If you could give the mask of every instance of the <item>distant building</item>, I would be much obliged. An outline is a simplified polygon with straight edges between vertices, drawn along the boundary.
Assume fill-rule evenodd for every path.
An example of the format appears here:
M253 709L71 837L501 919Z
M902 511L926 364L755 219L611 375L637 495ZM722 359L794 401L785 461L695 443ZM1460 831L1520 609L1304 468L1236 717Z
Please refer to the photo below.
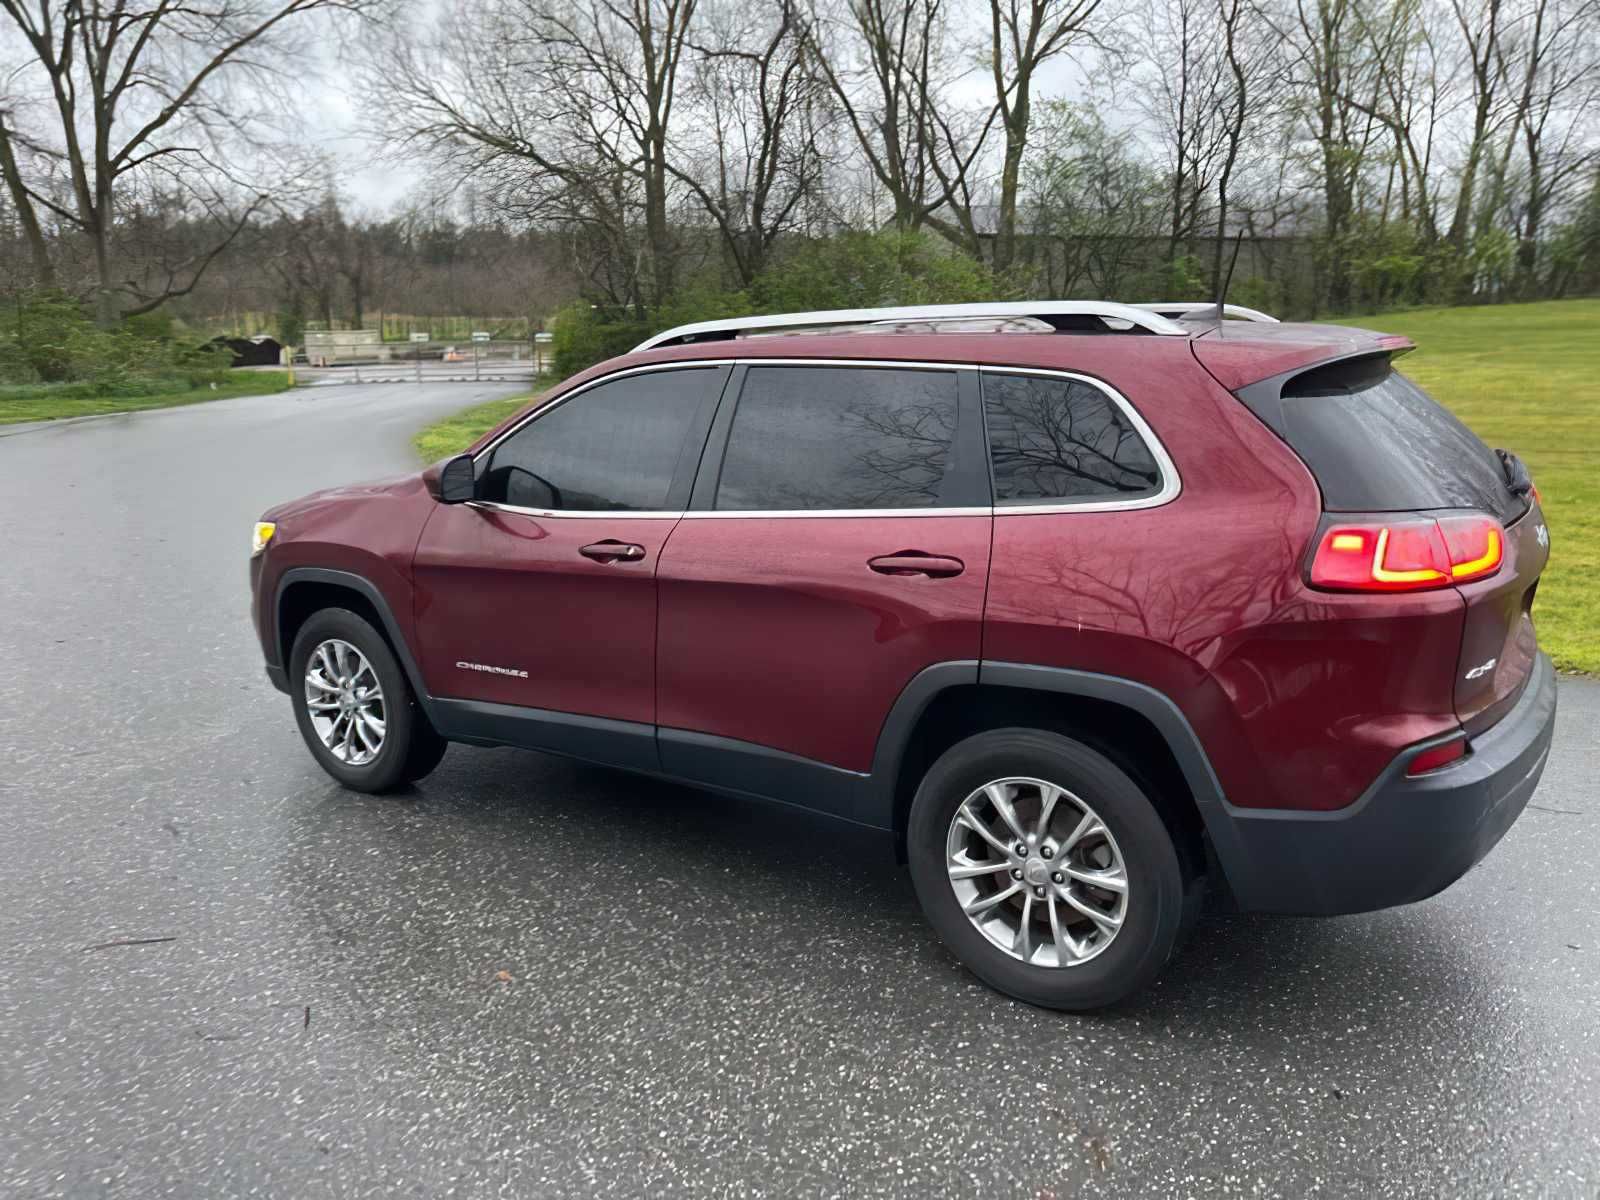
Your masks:
M282 344L268 335L259 335L251 338L244 338L221 336L214 338L208 345L232 352L232 367L263 366L275 366L281 363Z

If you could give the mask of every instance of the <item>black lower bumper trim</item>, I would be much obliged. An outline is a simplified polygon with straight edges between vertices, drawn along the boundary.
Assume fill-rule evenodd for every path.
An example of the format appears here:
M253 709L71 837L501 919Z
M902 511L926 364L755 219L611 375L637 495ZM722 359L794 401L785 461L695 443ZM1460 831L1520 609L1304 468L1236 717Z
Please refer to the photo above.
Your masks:
M1368 911L1415 902L1436 894L1461 877L1493 848L1522 812L1540 780L1551 746L1556 712L1556 675L1548 658L1541 654L1518 704L1490 730L1471 740L1472 753L1464 762L1416 779L1404 775L1411 750L1399 757L1355 804L1334 812L1228 810L1237 847L1228 868L1229 884L1241 910L1324 915Z

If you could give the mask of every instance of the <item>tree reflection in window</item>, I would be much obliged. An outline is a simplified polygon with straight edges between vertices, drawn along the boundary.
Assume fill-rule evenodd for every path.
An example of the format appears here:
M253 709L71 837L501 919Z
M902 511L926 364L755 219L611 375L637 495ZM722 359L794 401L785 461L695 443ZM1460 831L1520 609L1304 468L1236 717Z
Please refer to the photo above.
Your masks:
M837 367L751 367L736 408L715 503L718 510L876 509L938 506L956 419L957 377L948 371Z
M985 374L983 388L997 502L1115 498L1134 498L1159 491L1160 472L1148 447L1118 406L1100 389L1079 381L1040 376Z

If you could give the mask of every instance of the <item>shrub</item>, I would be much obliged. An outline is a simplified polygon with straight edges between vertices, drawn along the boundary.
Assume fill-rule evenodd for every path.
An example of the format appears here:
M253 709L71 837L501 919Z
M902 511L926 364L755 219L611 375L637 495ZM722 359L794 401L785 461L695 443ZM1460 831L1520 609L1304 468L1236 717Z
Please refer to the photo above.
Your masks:
M552 352L555 371L560 377L566 377L605 359L627 352L650 334L652 328L646 323L618 315L609 315L600 309L579 300L559 309L552 320Z
M939 239L924 233L878 231L840 233L825 239L803 243L768 267L753 283L751 298L757 311L783 312L933 303L958 303L1004 298L1005 291L990 269Z
M14 311L0 321L0 383L65 383L83 386L88 396L137 396L207 383L224 377L230 358L208 347L189 346L176 336L170 316L150 314L128 319L112 329L97 328L84 306L73 297L48 291L19 298Z

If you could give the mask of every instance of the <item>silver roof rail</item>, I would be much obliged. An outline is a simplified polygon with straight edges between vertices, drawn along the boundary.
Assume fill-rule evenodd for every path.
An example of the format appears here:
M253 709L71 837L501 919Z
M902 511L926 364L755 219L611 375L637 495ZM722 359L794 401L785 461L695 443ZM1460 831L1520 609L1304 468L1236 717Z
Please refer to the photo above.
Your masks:
M748 333L841 325L869 325L897 321L984 317L1036 317L1048 322L1051 317L1085 316L1099 318L1113 328L1123 324L1155 334L1188 337L1193 331L1148 308L1104 301L1034 301L920 305L767 315L692 323L668 329L649 338L634 349L638 352L666 345L689 342L708 335L735 337Z
M1132 306L1176 318L1192 314L1202 314L1216 311L1216 302L1202 301L1180 301L1176 302L1144 302ZM1230 316L1247 321L1261 323L1279 323L1279 319L1255 309L1233 304L1223 304L1224 317Z

